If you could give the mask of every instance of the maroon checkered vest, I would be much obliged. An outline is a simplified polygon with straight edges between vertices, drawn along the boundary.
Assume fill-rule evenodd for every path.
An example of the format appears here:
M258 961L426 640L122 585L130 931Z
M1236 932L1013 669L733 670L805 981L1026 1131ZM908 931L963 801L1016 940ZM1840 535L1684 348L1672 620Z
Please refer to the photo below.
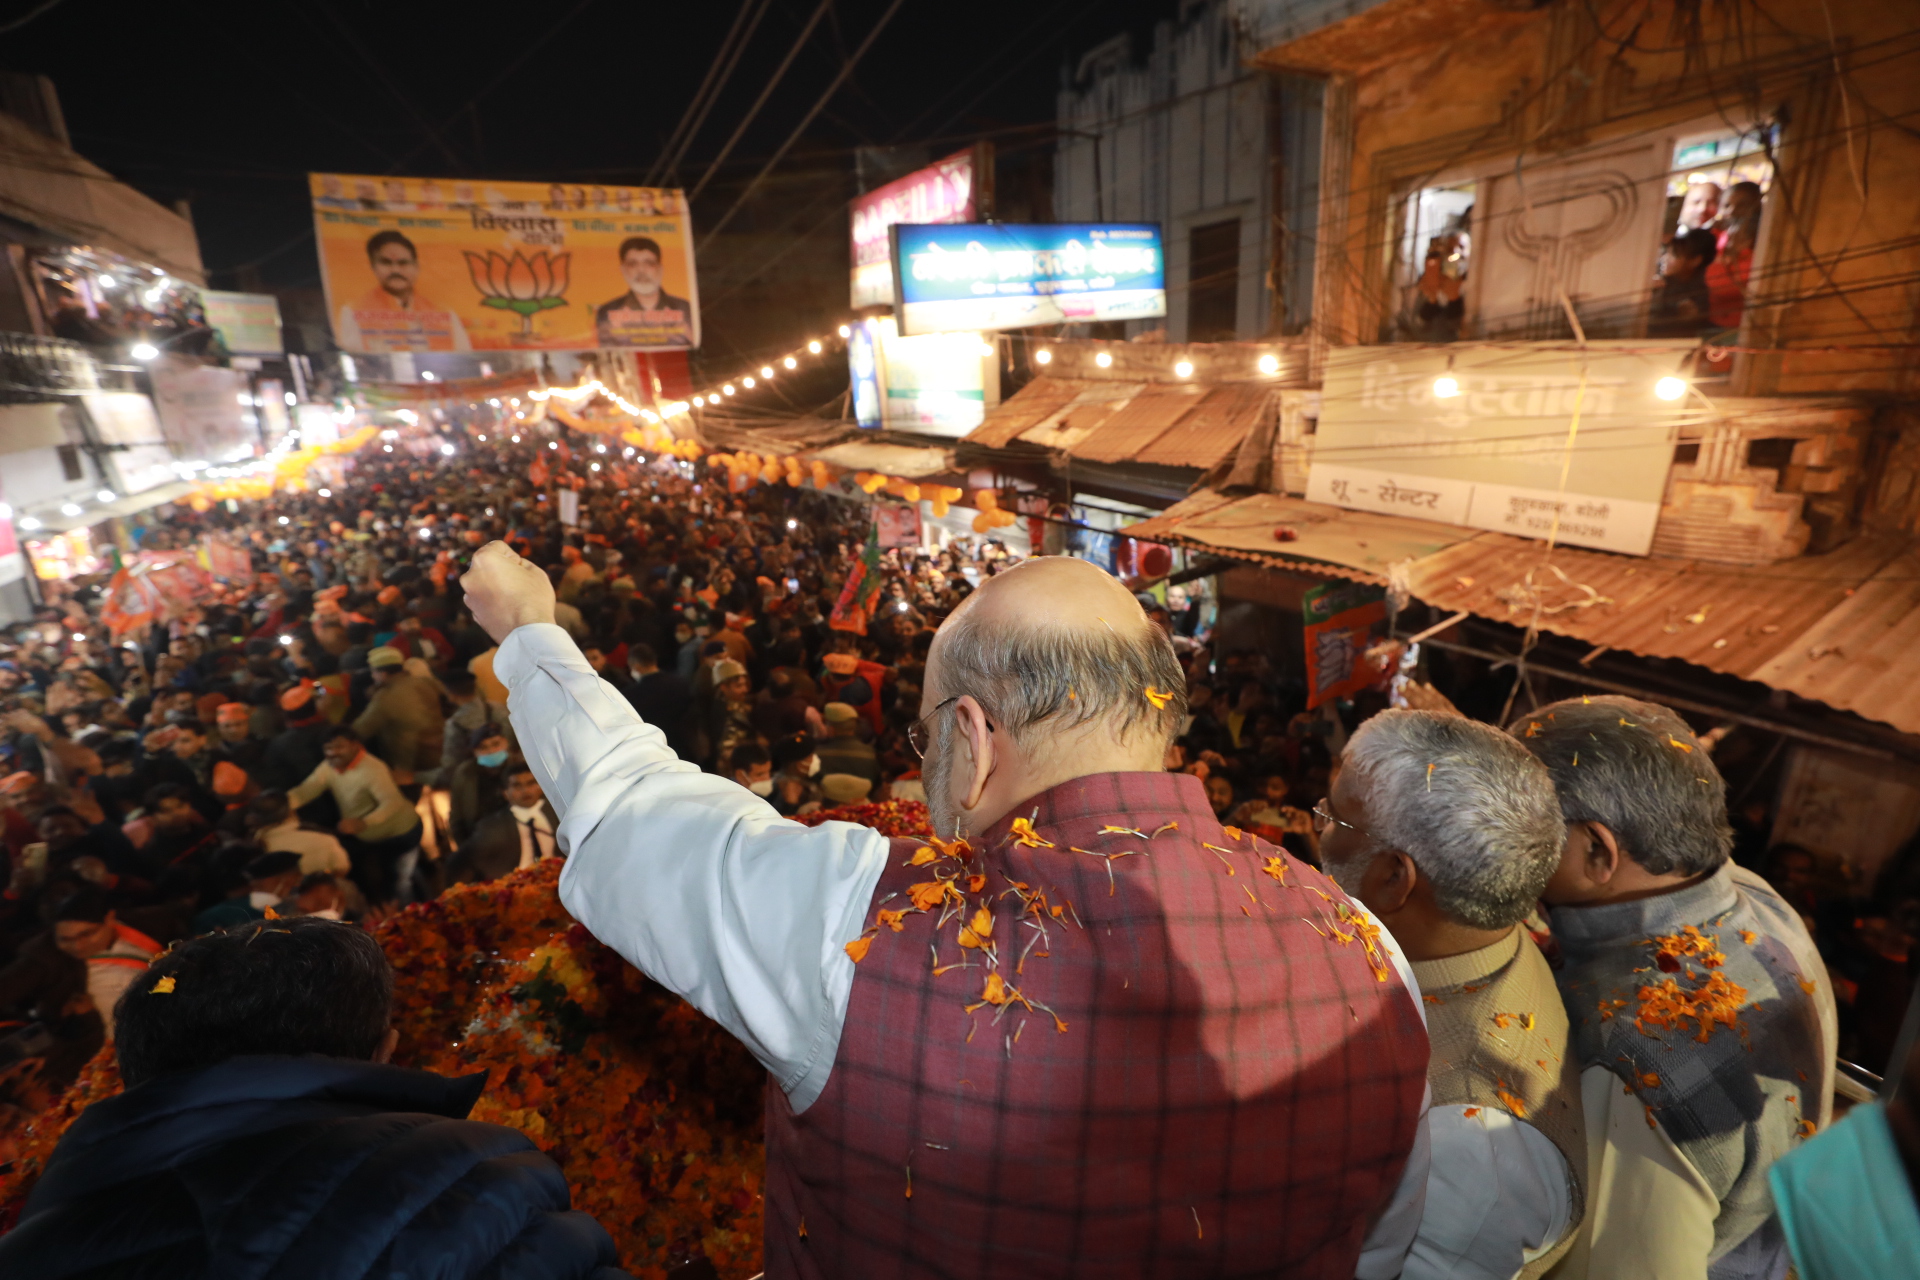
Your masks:
M1369 1224L1393 1195L1414 1139L1428 1058L1426 1033L1406 989L1329 879L1250 836L1224 833L1195 777L1131 772L1078 778L1026 802L979 838L970 860L920 853L921 841L895 840L868 914L871 940L858 966L836 1061L822 1097L796 1117L780 1089L768 1089L765 1258L768 1280L813 1279L1289 1276L1350 1280Z

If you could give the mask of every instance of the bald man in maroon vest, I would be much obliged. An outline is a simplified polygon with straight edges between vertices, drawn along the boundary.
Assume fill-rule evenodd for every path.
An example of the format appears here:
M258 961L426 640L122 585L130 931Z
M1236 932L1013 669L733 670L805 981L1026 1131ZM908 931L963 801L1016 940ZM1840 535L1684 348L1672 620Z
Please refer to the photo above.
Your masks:
M768 1069L765 1254L767 1277L1312 1277L1396 1277L1419 1222L1424 1185L1427 1042L1415 986L1389 936L1329 880L1274 847L1215 822L1199 780L1159 768L1184 711L1184 681L1169 643L1116 580L1080 560L1040 558L990 580L940 630L928 659L923 719L914 729L938 841L891 840L852 824L794 825L744 788L681 762L555 626L547 577L497 542L481 550L463 583L475 617L501 644L495 663L524 752L561 817L562 901L597 937L736 1034Z

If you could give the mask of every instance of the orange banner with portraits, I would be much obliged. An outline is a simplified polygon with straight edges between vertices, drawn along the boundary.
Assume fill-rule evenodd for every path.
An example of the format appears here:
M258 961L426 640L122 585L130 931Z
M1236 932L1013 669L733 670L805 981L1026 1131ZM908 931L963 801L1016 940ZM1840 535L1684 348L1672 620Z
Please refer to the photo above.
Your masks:
M360 353L458 351L620 349L642 351L688 350L700 343L698 294L688 205L681 190L586 185L309 174L322 277L335 339L343 350Z

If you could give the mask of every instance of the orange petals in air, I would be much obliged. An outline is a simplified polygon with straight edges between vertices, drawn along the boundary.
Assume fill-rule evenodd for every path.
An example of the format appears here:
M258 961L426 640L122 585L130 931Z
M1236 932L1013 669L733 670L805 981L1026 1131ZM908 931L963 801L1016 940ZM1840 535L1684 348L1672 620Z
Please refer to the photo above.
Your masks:
M176 978L170 974L160 978L151 989L152 994L169 994L174 993L176 986Z
M1020 817L1014 819L1011 825L1010 833L1020 847L1035 847L1052 848L1057 847L1051 842L1045 840L1038 835L1028 818Z
M845 944L844 949L851 960L856 963L864 959L870 948L873 939L872 935L866 935Z
M1145 697L1156 710L1163 710L1169 703L1174 695L1170 692L1163 692L1152 686L1146 686L1143 691Z

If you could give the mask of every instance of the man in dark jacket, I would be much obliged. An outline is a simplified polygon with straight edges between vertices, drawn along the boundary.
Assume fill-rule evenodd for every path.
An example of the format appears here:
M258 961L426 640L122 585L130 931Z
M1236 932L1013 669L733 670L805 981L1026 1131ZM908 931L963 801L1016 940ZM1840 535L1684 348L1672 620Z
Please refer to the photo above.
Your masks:
M611 1239L589 1215L569 1211L569 1192L560 1170L517 1130L464 1119L485 1085L484 1074L457 1079L384 1065L397 1037L388 1027L393 975L377 942L357 927L316 918L262 921L180 944L142 973L119 1003L116 1049L127 1092L95 1104L66 1132L27 1201L17 1228L0 1240L0 1274L41 1278L104 1275L191 1277L315 1275L337 1280L415 1276L621 1280Z
M479 820L447 863L448 883L470 883L494 879L547 858L561 856L555 835L559 821L527 762L516 759L504 766L506 804Z

